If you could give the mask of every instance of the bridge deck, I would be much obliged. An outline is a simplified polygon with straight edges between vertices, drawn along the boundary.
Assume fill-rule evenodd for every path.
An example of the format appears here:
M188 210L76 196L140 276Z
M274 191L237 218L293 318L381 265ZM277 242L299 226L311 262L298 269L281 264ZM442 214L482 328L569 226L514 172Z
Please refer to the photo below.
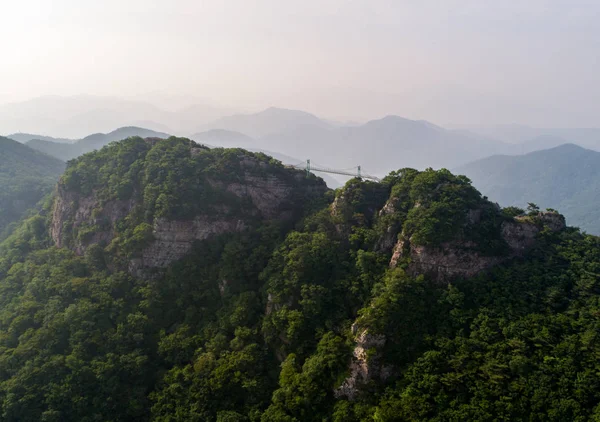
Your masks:
M335 174L362 178L372 180L377 182L381 182L381 179L375 176L363 173L359 171L342 170L323 167L311 165L299 164L298 165L288 166L299 169L303 169L310 172L319 172ZM360 169L359 165L356 169Z

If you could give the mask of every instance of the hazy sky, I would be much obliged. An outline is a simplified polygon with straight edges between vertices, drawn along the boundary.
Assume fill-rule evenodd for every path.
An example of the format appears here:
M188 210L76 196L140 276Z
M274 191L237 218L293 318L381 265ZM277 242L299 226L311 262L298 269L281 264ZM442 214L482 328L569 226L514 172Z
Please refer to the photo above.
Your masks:
M558 126L600 126L600 1L594 0L345 0L18 0L0 0L0 102L17 101L48 94L68 95L87 94L129 97L156 92L197 97L210 103L255 108L273 105L303 109L330 117L376 117L391 113L443 123L523 123Z

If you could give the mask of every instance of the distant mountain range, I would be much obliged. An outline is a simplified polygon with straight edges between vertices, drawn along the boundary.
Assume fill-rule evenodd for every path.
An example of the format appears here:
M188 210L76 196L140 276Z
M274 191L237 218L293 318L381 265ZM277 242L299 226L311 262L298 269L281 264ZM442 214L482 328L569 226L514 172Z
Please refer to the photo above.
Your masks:
M300 131L305 127L328 129L334 126L307 112L272 107L263 111L252 114L239 114L218 119L215 121L205 125L205 129L225 129L236 132L242 133L255 138L261 138L274 135L281 133Z
M200 143L212 146L239 147L254 151L264 151L291 165L310 158L314 164L343 169L362 165L363 171L377 175L382 175L402 167L421 169L429 167L457 169L472 172L476 186L493 198L497 185L490 191L482 173L494 168L491 162L485 162L479 172L475 171L479 160L492 156L493 162L499 154L517 156L573 142L591 150L600 150L600 129L542 129L516 125L502 126L461 126L450 130L422 120L412 120L396 116L389 116L360 124L342 124L323 119L303 111L272 107L257 113L232 114L230 110L201 105L193 105L178 111L165 111L146 102L85 96L81 97L45 97L27 102L0 107L0 131L7 122L20 122L31 132L28 122L43 128L54 127L57 131L40 131L39 133L65 136L92 127L118 127L115 122L143 121L145 126L126 126L108 133L99 133L76 140L15 132L11 137L49 155L66 161L117 140L131 136L154 137L167 137L171 134L189 137ZM590 230L595 222L586 220L585 214L578 215L575 207L562 197L552 199L547 206L559 208L572 218L572 222ZM503 204L518 203L521 197L537 198L531 191L518 195L500 196L497 200ZM546 174L546 168L540 169L535 170L532 179L541 171ZM545 207L547 197L542 195L539 202ZM501 158L522 163L523 158ZM512 179L505 183L509 186L518 180ZM69 130L58 131L60 124ZM560 177L570 177L560 172ZM475 161L468 167L460 167ZM567 163L561 172L567 171Z
M145 100L134 100L110 97L81 95L72 97L52 96L41 97L22 102L0 105L0 133L4 134L26 132L68 138L79 139L90 133L108 131L114 128L126 126L139 126L162 132L188 134L200 130L203 125L220 117L230 115L237 110L230 108L222 108L201 104L192 105L175 111L165 110Z
M190 136L191 139L197 142L208 146L221 147L236 147L245 148L252 147L252 145L256 143L256 140L249 136L242 133L223 129L214 129L203 132L200 132Z
M143 128L135 127L123 127L106 134L102 133L93 134L72 143L62 143L38 139L33 139L27 142L27 146L64 161L70 160L88 152L99 149L113 141L118 141L133 136L167 138L171 135L166 133L158 132Z
M521 125L502 125L488 126L466 125L460 125L455 127L467 130L478 135L496 139L506 142L516 144L527 144L533 141L532 146L528 148L530 151L523 150L522 152L530 152L541 147L550 148L558 145L557 140L560 144L569 143L574 143L589 149L600 151L600 128L538 128Z
M12 139L18 142L22 143L26 143L32 140L40 140L58 143L72 143L76 142L76 140L64 138L55 138L50 136L46 136L27 133L15 133L6 136L7 138Z
M309 158L326 166L345 168L360 165L374 173L381 174L403 167L426 168L452 167L479 158L506 151L510 146L504 143L461 131L448 130L425 121L416 121L394 116L390 116L361 125L336 126L306 112L274 108L270 108L259 113L233 116L222 118L205 126L210 132L193 135L193 139L201 142L200 135L209 143L215 138L215 130L222 130L221 136L242 146L271 151L303 159ZM241 138L240 134L251 138Z
M10 223L17 221L26 210L32 207L46 194L50 192L64 169L65 164L59 160L32 149L11 139L0 137L0 239Z
M572 144L566 144L554 148L516 156L496 155L476 161L454 169L454 172L468 176L482 193L503 206L513 205L525 207L528 202L533 202L543 208L552 208L557 209L566 216L568 224L580 227L593 234L600 234L600 153Z

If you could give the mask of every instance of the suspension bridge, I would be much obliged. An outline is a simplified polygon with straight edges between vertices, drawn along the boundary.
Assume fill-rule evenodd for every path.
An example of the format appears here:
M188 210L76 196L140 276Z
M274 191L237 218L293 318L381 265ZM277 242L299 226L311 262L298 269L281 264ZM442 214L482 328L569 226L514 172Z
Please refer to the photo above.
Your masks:
M377 182L381 182L381 179L375 176L368 174L362 172L360 165L351 168L345 169L334 169L313 164L311 164L311 160L309 159L304 163L289 166L298 169L304 169L308 175L312 172L318 172L334 174L342 175L346 176L357 177L370 180Z

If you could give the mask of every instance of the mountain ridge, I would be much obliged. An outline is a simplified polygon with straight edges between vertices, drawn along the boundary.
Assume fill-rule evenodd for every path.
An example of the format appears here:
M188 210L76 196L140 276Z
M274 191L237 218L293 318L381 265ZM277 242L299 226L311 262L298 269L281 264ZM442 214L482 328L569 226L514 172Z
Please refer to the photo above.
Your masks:
M171 135L143 128L130 126L115 129L108 133L97 133L89 135L84 138L69 144L56 143L51 141L34 139L27 142L27 146L64 161L70 160L88 152L101 148L111 142L118 141L131 136L137 136L167 138Z
M549 149L531 152L523 155L498 155L475 161L455 169L455 171L467 175L480 190L492 199L504 205L526 206L528 202L534 202L543 207L561 209L570 224L578 226L593 233L600 233L600 213L596 212L600 204L600 152L587 149L572 143L568 143Z
M12 139L0 137L0 238L4 237L10 224L18 221L28 209L33 207L47 194L51 192L59 176L63 172L65 165L59 160L28 147Z
M70 161L53 197L39 213L23 221L0 247L0 412L15 421L163 420L254 421L381 420L486 420L498 413L511 420L538 420L554 414L556 421L591 418L600 399L596 373L600 342L596 337L600 255L600 239L567 227L556 211L501 209L481 195L466 178L443 170L398 169L376 183L355 178L334 193L316 177L287 167L268 156L239 149L209 149L184 138L161 139L132 137Z

